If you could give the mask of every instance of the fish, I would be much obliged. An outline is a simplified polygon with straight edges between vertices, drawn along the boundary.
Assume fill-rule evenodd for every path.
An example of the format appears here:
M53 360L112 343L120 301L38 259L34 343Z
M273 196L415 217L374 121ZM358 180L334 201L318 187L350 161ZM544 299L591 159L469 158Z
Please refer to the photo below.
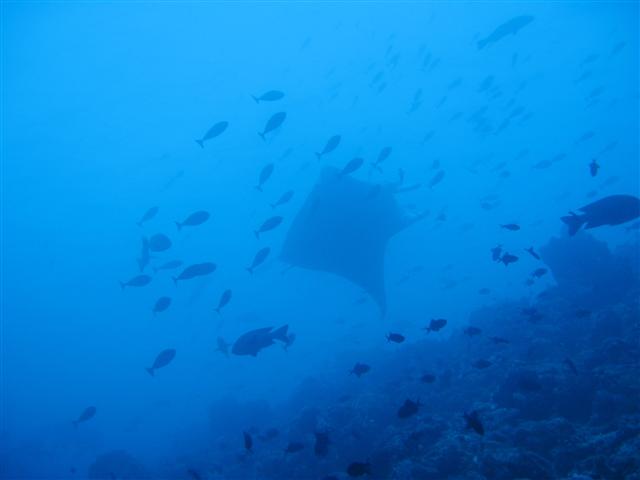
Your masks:
M305 445L301 442L290 442L284 450L285 454L296 453L302 451L305 447Z
M439 170L431 179L429 183L429 188L432 188L443 180L445 176L445 171L443 170Z
M140 257L137 260L140 272L143 272L150 261L151 256L150 253L148 241L145 237L142 240L142 245Z
M232 346L232 354L242 356L250 355L255 357L263 349L275 343L274 340L278 340L285 344L287 340L288 325L285 325L273 331L273 327L266 327L252 330L240 336Z
M493 261L499 262L501 259L502 251L502 247L501 245L497 245L497 246L491 249L492 257Z
M81 423L83 423L89 420L95 416L97 410L95 406L90 406L86 408L85 408L78 418L72 422L74 426L75 427L76 427Z
M221 313L221 309L227 305L230 301L232 297L232 290L228 289L226 289L222 294L219 300L218 306L215 309L216 313L220 314Z
M363 375L369 372L371 368L369 365L357 362L354 366L350 372L350 374L354 374L359 378Z
M251 435L247 432L243 432L244 446L245 450L250 453L252 453L253 440Z
M515 255L511 254L505 252L500 259L500 263L501 262L506 266L510 265L509 264L517 262L519 259L519 257Z
M413 401L409 399L406 399L403 405L398 409L397 416L402 419L408 418L414 415L418 412L419 408L421 405L419 401Z
M525 249L532 257L538 260L540 260L540 258L539 254L535 252L534 247L530 247Z
M483 359L478 359L471 364L474 368L479 369L485 369L493 365L489 360Z
M437 377L433 374L429 373L424 373L420 378L421 382L424 383L430 384L435 382L436 378Z
M354 477L358 477L366 475L371 475L371 466L369 463L361 462L353 462L347 467L346 472L349 476Z
M269 163L262 169L259 175L258 185L254 186L258 191L262 192L264 183L270 178L272 174L274 169L274 163Z
M468 336L471 337L479 335L483 332L480 328L473 326L469 326L464 329L463 333Z
M322 151L320 152L316 152L315 154L319 160L323 156L335 150L340 143L341 139L341 135L332 135L326 143Z
M494 31L486 37L477 42L478 51L486 47L486 46L494 43L504 38L509 35L515 35L523 28L531 23L534 19L534 17L529 15L522 15L513 18L496 27Z
M286 112L279 112L272 115L267 122L262 132L258 132L258 135L266 142L266 134L270 133L280 127L286 118L287 115Z
M151 282L152 278L148 275L142 274L143 275L138 275L132 278L126 282L119 282L123 291L125 287L140 287L145 286Z
M387 146L382 148L376 160L376 161L371 164L372 168L373 168L382 173L382 171L379 165L388 158L392 151L392 147Z
M579 210L583 214L577 214L571 211L569 216L561 217L561 221L568 226L568 232L570 236L575 235L584 225L586 229L594 228L605 225L614 226L622 224L640 217L640 199L631 195L611 195L603 198L580 208Z
M423 328L427 333L432 332L437 332L446 326L448 320L441 318L438 319L431 319L429 326Z
M202 211L197 211L189 215L186 219L181 222L176 221L175 224L179 231L185 226L198 226L206 222L210 218L210 214L206 211L200 210Z
M266 92L259 96L250 95L257 104L261 101L276 101L281 99L284 97L284 93L280 91L276 90L271 90Z
M404 336L398 333L393 333L391 332L386 335L387 342L401 343L404 342L405 338Z
M519 225L511 223L512 224L504 224L500 225L501 228L512 231L517 231L521 229L521 228Z
M593 178L594 177L597 175L600 168L600 166L597 162L596 159L592 159L592 160L589 165L590 174Z
M503 338L498 336L490 336L492 337L488 337L493 343L498 344L508 344L510 343L509 340Z
M161 296L163 297L158 298L154 305L153 309L152 311L154 315L157 313L162 312L168 309L171 304L171 298L166 296Z
M283 216L273 216L264 221L260 227L256 230L253 231L257 239L259 239L260 234L274 229L281 224L283 220Z
M549 271L545 268L541 267L533 271L531 275L532 277L539 278L546 274Z
M330 442L331 444L328 432L314 432L315 439L314 450L314 455L321 457L325 457L328 453Z
M159 266L153 268L155 274L156 272L163 270L171 270L179 267L184 263L180 260L172 260L166 262Z
M212 139L218 136L224 132L227 128L229 124L227 121L220 121L212 126L205 134L201 139L195 140L198 145L202 148L204 148L204 142Z
M179 280L186 280L201 276L206 276L216 271L217 265L214 263L208 262L199 263L193 264L187 267L176 277L171 277L176 285Z
M217 347L215 351L219 352L223 354L227 357L229 356L229 352L228 347L232 345L228 343L223 339L225 338L218 336L216 341L217 345Z
M362 158L356 157L358 158L354 158L347 163L340 172L338 176L344 176L353 173L361 167L364 161Z
M146 370L151 376L155 376L155 370L162 368L166 366L171 363L174 358L176 354L176 349L165 349L158 354L155 359L151 367L146 368Z
M257 252L254 257L252 264L245 269L251 274L252 274L255 268L260 265L265 261L269 254L271 250L269 247L264 247Z
M467 429L472 429L478 434L482 436L485 432L484 427L479 417L478 411L473 411L467 414L466 411L463 415L464 421L465 419Z
M270 204L270 205L272 209L277 207L288 203L292 198L294 194L294 190L288 190L280 196L280 198L274 203Z
M155 206L151 207L147 210L136 224L140 227L145 223L154 218L157 214L159 210L159 206Z
M151 252L160 252L168 250L172 245L172 241L165 235L160 233L151 236L148 240L148 247Z

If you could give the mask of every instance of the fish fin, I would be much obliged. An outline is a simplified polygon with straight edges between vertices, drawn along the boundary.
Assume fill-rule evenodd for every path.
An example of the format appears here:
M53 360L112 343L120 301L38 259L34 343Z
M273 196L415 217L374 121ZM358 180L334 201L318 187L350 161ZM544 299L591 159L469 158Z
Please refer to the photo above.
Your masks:
M178 230L179 231L181 230L182 226L183 225L179 222L175 221L174 223L175 223Z
M265 134L261 132L258 132L258 134L263 140L264 141L266 142Z
M574 236L586 221L584 217L576 214L574 212L570 212L570 215L561 217L562 222L563 222L567 225L569 230L568 232L570 236Z
M149 374L150 375L153 377L154 375L154 369L152 368L145 368L145 369Z
M257 103L255 104L259 104L259 100L260 102L259 98L258 98L253 95L251 95L252 99Z
M202 148L204 148L204 140L195 140L198 145Z

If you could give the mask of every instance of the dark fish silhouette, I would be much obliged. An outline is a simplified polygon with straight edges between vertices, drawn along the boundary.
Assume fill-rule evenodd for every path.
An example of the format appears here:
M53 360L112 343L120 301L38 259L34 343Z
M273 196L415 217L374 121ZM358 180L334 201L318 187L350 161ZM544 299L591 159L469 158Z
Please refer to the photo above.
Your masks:
M204 148L204 142L211 139L215 138L221 134L227 129L228 125L228 121L220 121L211 127L200 140L195 140L201 148Z
M156 273L161 270L171 270L179 267L184 263L180 260L172 260L166 262L159 266L153 268L154 272L155 273Z
M330 153L336 149L339 144L341 140L341 136L339 135L335 135L331 137L330 137L326 144L321 152L316 152L316 155L319 160L323 155Z
M218 306L214 309L219 315L220 313L222 308L226 306L228 304L232 297L232 292L229 288L222 293L222 294L219 300Z
M421 406L419 401L413 401L409 399L406 399L403 405L398 409L397 416L402 419L408 418L414 415L418 412L420 406Z
M517 261L518 261L519 257L516 256L505 252L500 259L501 262L506 266Z
M394 333L390 332L390 333L386 335L387 341L389 342L400 343L404 342L405 338L404 336L398 333Z
M193 264L185 268L177 277L172 277L175 284L180 280L186 280L201 276L205 276L211 274L216 270L217 266L215 263L208 262Z
M392 147L387 146L382 148L376 160L376 161L371 164L372 168L373 168L382 173L382 171L380 167L380 164L388 158L392 151Z
M252 95L251 96L257 104L261 101L276 101L281 99L284 97L284 93L280 91L276 90L270 90L257 97Z
M423 328L427 333L432 332L437 332L446 326L447 322L447 320L442 318L438 319L431 319L429 326Z
M355 374L358 378L365 374L369 372L371 368L369 365L357 362L354 366L350 372L350 374Z
M371 466L369 463L359 462L352 462L347 468L346 472L349 476L354 477L358 477L366 475L371 475Z
M168 309L171 304L171 298L166 296L165 296L158 298L153 308L153 312L154 316L157 313L162 312Z
M519 225L515 224L511 223L513 224L504 224L500 225L501 228L512 231L517 231L521 229L521 228Z
M79 424L87 421L94 417L96 413L96 407L94 406L89 406L83 411L77 419L72 422L75 428Z
M273 327L268 327L252 330L239 337L233 345L232 349L232 353L240 356L245 355L256 356L259 351L273 344L275 339L285 343L287 342L287 335L288 325L285 325L273 331Z
M266 134L271 132L280 127L286 118L286 112L278 112L271 116L265 125L263 131L258 133L262 139L266 141Z
M261 171L259 177L258 185L254 187L261 192L263 191L262 186L263 188L264 183L270 178L273 172L274 168L274 164L270 163L265 166Z
M137 223L137 224L140 228L143 224L152 219L156 216L159 210L159 206L153 206L147 210L141 218Z
M478 328L473 326L468 326L470 327L465 328L463 332L466 335L470 337L476 336L481 334L482 330Z
M540 260L540 255L535 252L533 247L530 247L525 249L531 256L538 260Z
M162 368L168 365L174 358L176 353L176 349L165 349L159 353L154 361L153 365L145 369L151 376L155 376L155 370Z
M534 17L529 15L523 15L515 17L500 25L490 34L486 37L478 41L477 44L478 49L482 49L488 45L492 44L500 40L509 35L515 35L523 28L533 21Z
M599 168L600 170L600 166L597 162L596 159L592 159L591 163L589 165L590 173L592 177L595 177L597 175Z
M264 262L268 256L270 252L270 247L264 247L257 252L254 257L252 264L245 269L252 274L255 268Z
M509 340L503 338L498 336L492 336L488 338L494 343L497 344L508 344L510 343Z
M561 220L569 227L569 235L572 236L584 225L586 229L590 229L604 225L608 225L613 226L628 222L640 216L640 199L630 195L612 195L601 199L587 205L578 210L583 213L579 215L573 212L568 216L561 217Z
M253 442L252 437L248 432L243 432L244 443L244 447L246 451L251 453L252 451Z
M156 234L151 236L148 240L148 247L151 252L160 252L168 250L172 246L172 242L166 235L162 234Z
M140 287L145 286L150 283L152 278L148 275L138 275L132 278L126 282L119 282L122 289L124 290L125 287Z
M265 221L263 223L258 229L253 232L258 240L260 235L260 234L274 229L282 223L283 217L279 216L274 216L269 218Z
M348 175L354 172L359 169L362 165L364 160L363 159L358 157L351 160L344 166L339 175L342 176Z
M503 246L499 245L491 249L492 257L493 261L499 262L501 259L502 251L502 247Z
M531 275L532 277L539 278L546 274L549 271L545 268L541 267L533 271Z
M473 430L480 435L484 435L485 430L483 425L479 417L478 412L474 410L470 413L464 413L463 418L465 419L467 428Z
M443 170L439 170L432 178L429 183L429 188L432 188L438 184L444 179L445 175L445 171Z
M151 258L148 240L145 236L142 240L142 245L140 257L137 260L140 272L143 272L146 267L149 263Z
M183 226L197 226L202 224L210 218L210 214L206 211L197 211L188 216L184 221L180 222L176 221L175 223L179 231Z
M289 190L284 193L281 196L276 202L270 205L273 208L283 205L289 202L292 198L294 194L294 190Z

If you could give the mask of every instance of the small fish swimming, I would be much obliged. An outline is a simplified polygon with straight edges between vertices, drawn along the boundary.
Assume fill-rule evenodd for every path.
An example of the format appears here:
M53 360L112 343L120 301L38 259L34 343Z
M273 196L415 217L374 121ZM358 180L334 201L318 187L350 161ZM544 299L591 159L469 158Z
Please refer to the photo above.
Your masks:
M154 315L154 316L158 313L162 312L168 309L171 304L171 298L166 296L161 296L155 303L152 311Z
M229 124L227 121L220 121L212 126L205 134L201 139L195 140L198 145L202 148L204 148L204 142L212 139L218 136L224 132L227 128Z
M540 260L540 258L539 254L535 252L534 247L530 247L525 249L532 257L538 260Z
M266 134L270 133L280 127L286 118L287 115L286 112L279 112L272 115L267 122L264 127L263 131L258 133L262 139L266 141Z
M380 164L388 158L392 151L392 147L387 146L382 148L376 160L376 161L371 164L371 167L375 169L379 172L382 173L382 171L380 167Z
M140 287L148 285L152 279L149 275L141 274L143 275L138 275L132 278L126 282L119 282L122 289L124 290L125 287Z
M245 269L251 274L252 274L255 268L260 265L265 261L268 256L270 252L270 247L264 247L258 251L255 255L251 265Z
M443 170L439 170L432 178L429 183L429 188L432 188L438 184L444 179L445 175L445 171Z
M283 220L283 216L273 216L264 221L262 225L256 230L253 231L257 239L259 239L260 235L265 232L272 230L279 226Z
M172 241L165 235L160 233L151 236L148 240L148 247L151 252L160 252L168 250L172 245Z
M463 417L466 422L467 429L471 429L475 431L478 435L484 435L485 432L484 427L479 417L479 413L475 410L469 413L464 413Z
M361 167L364 161L362 158L357 157L351 160L344 166L339 175L342 176L348 175L355 172L357 170Z
M315 153L318 159L321 159L321 157L335 150L339 144L341 140L341 135L335 135L330 137L326 144L321 152L317 152Z
M210 214L206 211L196 211L188 216L186 219L181 222L176 221L175 223L179 231L185 226L198 226L206 222L210 218Z
M479 328L474 326L470 326L466 328L465 328L463 332L466 335L470 337L476 336L481 334L482 332L483 331Z
M142 227L143 224L152 219L156 216L159 210L159 206L153 206L147 210L138 222L136 222L139 227Z
M95 406L89 406L83 411L77 419L72 422L74 426L75 427L76 427L81 423L83 423L89 420L95 416L97 410Z
M501 260L502 251L502 247L501 245L497 245L497 246L491 249L492 256L492 260L498 262Z
M258 103L266 101L270 102L279 100L284 97L284 93L280 91L276 90L270 90L257 97L251 94L251 96L257 104Z
M201 263L193 264L185 268L177 277L172 277L175 284L180 280L186 280L201 276L205 276L215 272L217 267L216 263L206 262Z
M230 301L232 297L232 290L228 289L226 289L222 294L219 300L218 306L215 309L216 313L220 314L221 313L221 309L225 307Z
M145 236L144 238L143 236L140 256L137 260L140 272L143 272L150 261L151 256L148 241Z
M294 194L294 190L289 190L284 193L281 196L275 203L270 204L271 208L275 208L282 205L287 204L292 198Z
M159 353L154 361L153 365L145 369L151 376L155 376L155 370L162 368L168 365L174 358L176 353L176 349L165 349Z
M397 343L401 343L405 341L405 337L398 333L389 332L386 336L387 341L390 342Z
M255 187L258 191L262 192L264 183L270 178L274 170L274 163L269 163L260 171L258 183Z
M397 416L402 419L408 418L414 415L418 412L419 408L421 405L419 401L413 401L409 399L406 399L403 405L398 409Z
M537 269L532 272L531 276L536 278L540 278L546 274L549 271L545 268L542 267Z
M427 333L432 332L437 332L446 326L447 322L447 320L442 318L438 319L431 319L429 326L423 328Z
M503 338L498 336L490 336L492 337L488 337L493 343L498 344L508 344L510 343L509 340Z
M517 262L519 259L519 257L505 252L500 259L500 263L501 262L506 266L510 265L509 264Z
M486 37L477 42L477 47L479 50L484 48L488 45L492 44L500 40L509 35L515 35L523 28L529 24L534 20L534 17L529 15L524 15L515 17L496 27L494 31Z
M512 223L510 224L504 224L500 225L501 228L512 231L517 231L521 229L521 227L517 224Z
M350 372L350 374L355 374L358 378L365 374L369 372L371 368L369 365L357 362L354 366Z
M589 165L590 173L592 177L595 177L597 175L600 168L600 166L597 162L596 159L592 159L592 160Z

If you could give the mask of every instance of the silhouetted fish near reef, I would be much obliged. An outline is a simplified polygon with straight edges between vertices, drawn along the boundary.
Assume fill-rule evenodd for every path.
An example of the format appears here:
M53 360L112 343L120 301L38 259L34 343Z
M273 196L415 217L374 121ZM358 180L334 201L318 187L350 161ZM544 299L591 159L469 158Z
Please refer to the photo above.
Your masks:
M359 362L354 365L354 366L351 371L350 374L354 374L358 377L360 377L364 374L365 374L369 372L371 368L369 365L360 363Z
M390 332L386 337L388 342L400 343L404 342L405 338L404 336L398 333L394 333Z
M137 223L137 225L141 227L143 224L152 219L156 216L159 210L159 207L155 206L150 208L149 208L142 217Z
M437 332L446 326L448 320L440 318L442 319L431 319L429 326L422 328L428 332L426 333L433 332Z
M89 420L95 416L96 412L97 411L95 406L89 406L83 411L77 419L72 422L74 426L75 427L76 427L81 423L83 423Z
M232 292L230 289L226 289L222 294L219 300L218 305L215 309L215 310L219 315L221 312L222 308L226 306L230 301L232 297Z

